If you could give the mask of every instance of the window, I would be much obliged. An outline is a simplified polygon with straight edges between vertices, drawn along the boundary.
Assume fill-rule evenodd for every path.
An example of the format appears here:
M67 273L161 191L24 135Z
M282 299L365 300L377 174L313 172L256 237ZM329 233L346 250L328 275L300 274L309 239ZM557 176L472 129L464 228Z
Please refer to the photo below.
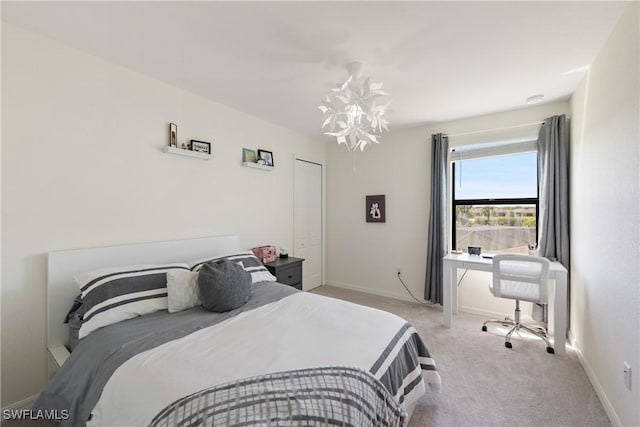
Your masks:
M534 142L504 145L486 145L481 147L457 148L451 153L453 182L452 189L452 240L454 248L464 250L470 245L480 246L483 252L506 253L527 253L528 245L536 243L537 239L538 200L537 175L537 155Z

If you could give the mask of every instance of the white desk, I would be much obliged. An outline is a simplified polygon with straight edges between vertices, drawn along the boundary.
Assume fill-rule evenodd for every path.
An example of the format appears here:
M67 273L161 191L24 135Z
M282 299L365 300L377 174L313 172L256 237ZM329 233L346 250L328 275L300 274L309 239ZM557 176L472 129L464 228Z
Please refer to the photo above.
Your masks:
M453 314L457 314L458 308L457 269L462 269L492 272L494 260L475 255L463 254L448 254L443 259L444 268L443 277L443 324L445 328L451 328ZM549 305L553 310L553 339L555 354L561 355L565 354L567 321L567 270L558 262L552 262L549 271L549 278L555 282L554 291L549 290Z

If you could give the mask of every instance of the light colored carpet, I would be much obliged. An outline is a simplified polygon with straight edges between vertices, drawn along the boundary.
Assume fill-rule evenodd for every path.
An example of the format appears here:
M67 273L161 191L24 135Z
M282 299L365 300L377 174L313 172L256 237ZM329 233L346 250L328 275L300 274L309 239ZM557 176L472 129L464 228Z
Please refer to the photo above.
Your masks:
M513 349L504 348L504 334L499 325L489 325L489 332L481 332L482 323L487 319L474 315L461 313L454 317L453 328L447 329L442 328L442 312L424 305L322 285L310 292L329 296L388 311L406 319L418 330L436 363L442 378L442 393L429 392L419 401L409 427L430 426L610 426L610 422L595 392L573 350L569 349L564 357L546 353L546 346L542 340L530 338L525 334L512 337Z

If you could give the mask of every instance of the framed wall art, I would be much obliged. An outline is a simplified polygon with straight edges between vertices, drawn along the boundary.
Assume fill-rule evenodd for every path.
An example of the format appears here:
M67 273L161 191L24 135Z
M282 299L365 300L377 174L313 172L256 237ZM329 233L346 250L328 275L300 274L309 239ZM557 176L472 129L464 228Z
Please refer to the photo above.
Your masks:
M207 154L211 154L211 143L202 141L195 140L191 140L191 150L197 152L205 153Z
M255 163L257 159L256 156L256 151L252 149L244 148L243 147L242 156L242 161L244 162Z
M261 150L263 149L258 149L258 158L263 160L265 165L268 166L274 166L274 164L273 155L271 151Z
M382 223L386 222L385 195L370 195L366 197L366 222L374 222Z
M170 142L169 146L172 147L177 147L177 125L173 123L169 123L169 142Z

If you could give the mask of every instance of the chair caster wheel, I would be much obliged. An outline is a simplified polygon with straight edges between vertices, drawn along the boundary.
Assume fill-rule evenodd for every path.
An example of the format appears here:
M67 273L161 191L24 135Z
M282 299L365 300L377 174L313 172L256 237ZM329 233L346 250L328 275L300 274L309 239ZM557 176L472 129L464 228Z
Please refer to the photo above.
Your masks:
M512 348L512 344L509 342L505 342L505 346L506 348L510 348L510 349Z
M487 331L487 326L485 325L482 326L482 331L485 332Z
M546 349L547 353L552 354L556 353L555 352L553 347L547 347Z

